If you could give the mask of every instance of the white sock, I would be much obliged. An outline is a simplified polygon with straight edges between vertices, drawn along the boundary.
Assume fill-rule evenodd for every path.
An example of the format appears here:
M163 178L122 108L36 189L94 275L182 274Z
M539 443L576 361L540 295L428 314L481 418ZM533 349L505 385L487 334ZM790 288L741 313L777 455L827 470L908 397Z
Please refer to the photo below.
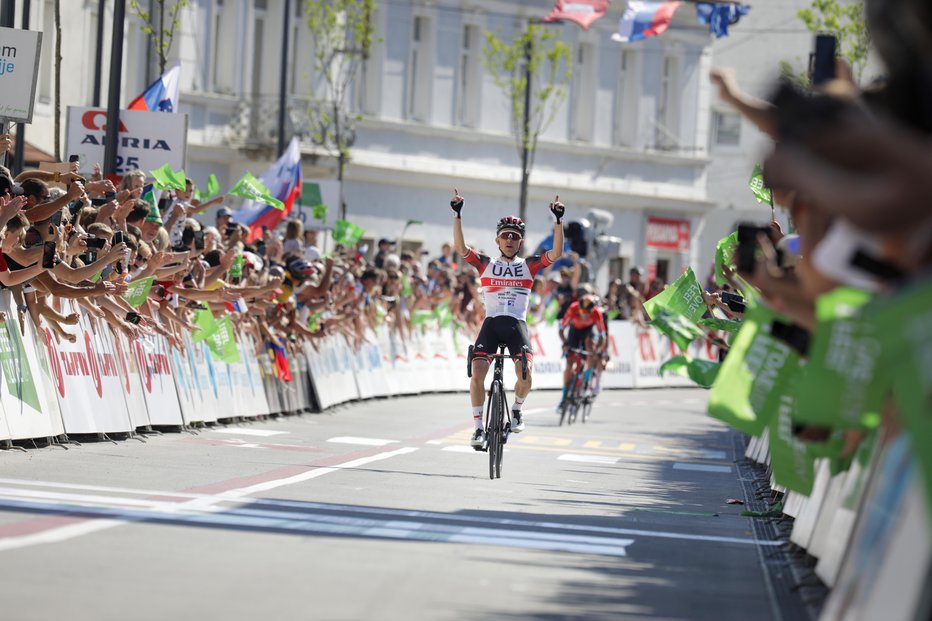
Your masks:
M512 406L512 411L521 411L524 401L524 399L519 397L516 395L514 399L514 402Z
M483 414L482 410L482 406L478 406L473 408L473 417L474 421L475 429L479 429L483 428L483 423L482 418Z

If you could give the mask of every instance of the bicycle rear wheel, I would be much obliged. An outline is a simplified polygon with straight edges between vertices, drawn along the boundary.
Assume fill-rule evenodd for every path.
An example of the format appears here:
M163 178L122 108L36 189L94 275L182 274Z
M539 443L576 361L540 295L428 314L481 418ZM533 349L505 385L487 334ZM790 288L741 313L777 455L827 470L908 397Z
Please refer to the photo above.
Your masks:
M501 385L496 381L492 385L489 409L489 416L487 430L487 436L489 459L489 467L490 479L500 478L503 447L502 429L503 425L503 398Z

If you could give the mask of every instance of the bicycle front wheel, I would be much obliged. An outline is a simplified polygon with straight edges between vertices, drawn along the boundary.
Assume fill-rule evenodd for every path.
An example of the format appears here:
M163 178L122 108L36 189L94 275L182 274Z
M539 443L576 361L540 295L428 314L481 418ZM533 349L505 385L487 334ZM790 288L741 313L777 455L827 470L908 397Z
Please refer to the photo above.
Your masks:
M503 447L503 424L504 404L501 384L496 382L492 385L487 433L490 479L500 478Z

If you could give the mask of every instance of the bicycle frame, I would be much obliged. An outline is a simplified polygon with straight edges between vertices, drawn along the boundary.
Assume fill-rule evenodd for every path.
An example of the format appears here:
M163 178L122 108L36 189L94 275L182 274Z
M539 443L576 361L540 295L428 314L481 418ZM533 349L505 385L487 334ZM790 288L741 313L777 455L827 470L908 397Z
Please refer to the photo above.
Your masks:
M504 354L505 346L499 346L497 354L487 356L494 360L492 382L487 393L487 404L485 421L486 437L486 449L489 453L490 479L500 478L504 450L503 446L507 441L511 426L511 417L505 393L503 376L504 360L509 359L522 360L522 377L526 380L528 367L527 348L523 346L521 354L513 356ZM475 357L474 348L471 344L468 351L467 362L467 375L472 378L472 362Z

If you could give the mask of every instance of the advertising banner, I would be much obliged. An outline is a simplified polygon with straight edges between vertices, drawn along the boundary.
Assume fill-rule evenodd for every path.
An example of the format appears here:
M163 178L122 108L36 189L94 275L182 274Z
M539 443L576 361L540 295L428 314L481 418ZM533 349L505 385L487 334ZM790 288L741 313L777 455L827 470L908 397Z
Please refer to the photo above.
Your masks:
M138 338L133 344L135 357L140 371L144 396L151 425L182 426L184 423L177 394L172 366L170 360L170 349L165 338L161 336L151 336Z
M147 171L159 168L166 164L176 170L184 168L186 151L187 115L176 113L149 112L126 110L120 110L119 114L118 145L116 174L121 175L136 169ZM89 108L68 106L66 152L70 155L80 155L81 172L90 173L94 164L104 161L107 110L103 108Z
M42 32L0 27L0 118L8 122L31 123L35 98L41 48Z

